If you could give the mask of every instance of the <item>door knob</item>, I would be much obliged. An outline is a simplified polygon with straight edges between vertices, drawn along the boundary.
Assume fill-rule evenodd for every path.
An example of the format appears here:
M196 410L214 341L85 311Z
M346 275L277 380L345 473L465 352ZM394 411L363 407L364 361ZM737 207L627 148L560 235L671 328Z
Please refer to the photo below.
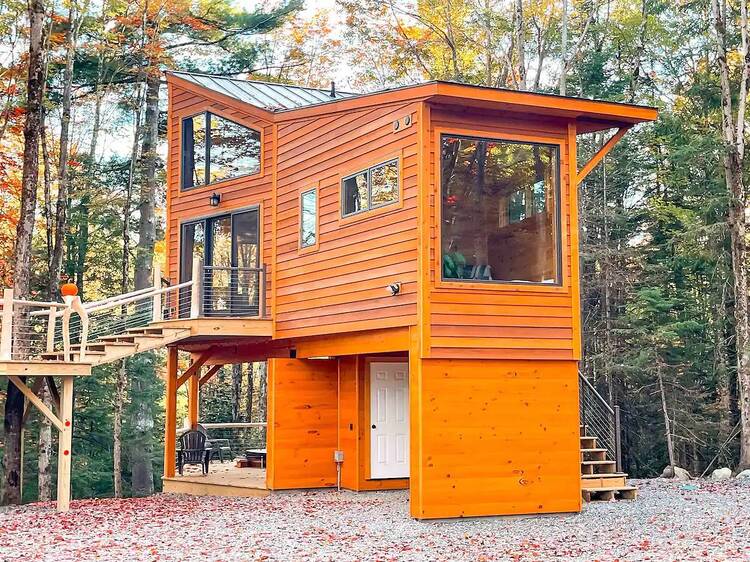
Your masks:
M372 424L371 428L374 429L376 429L376 425L374 424Z

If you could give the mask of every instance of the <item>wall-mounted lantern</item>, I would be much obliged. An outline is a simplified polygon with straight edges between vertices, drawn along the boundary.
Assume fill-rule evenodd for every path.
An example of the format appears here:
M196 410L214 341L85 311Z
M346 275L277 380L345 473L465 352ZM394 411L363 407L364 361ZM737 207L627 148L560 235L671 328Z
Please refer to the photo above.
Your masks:
M221 196L218 192L213 192L209 199L210 205L213 207L218 207L221 201Z

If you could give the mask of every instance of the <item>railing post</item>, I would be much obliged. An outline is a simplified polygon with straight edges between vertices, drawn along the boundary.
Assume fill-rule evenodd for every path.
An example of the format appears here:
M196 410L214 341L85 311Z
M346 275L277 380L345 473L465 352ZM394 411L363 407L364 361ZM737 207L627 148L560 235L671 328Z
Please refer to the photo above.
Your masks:
M0 333L0 359L5 360L11 360L12 350L13 320L13 288L4 288L3 293L2 330Z
M620 408L617 404L616 404L614 407L614 436L615 454L616 468L617 472L622 472L622 461L621 438Z
M72 361L72 356L70 353L70 326L71 308L74 297L67 295L63 296L63 300L67 307L63 309L62 326L63 354L63 361Z
M54 339L56 323L56 314L57 310L55 306L50 306L48 317L47 336L46 351L50 353L54 351Z
M259 310L258 314L259 318L265 317L266 307L266 266L265 262L262 266L261 271L259 277Z
M201 258L193 260L192 277L193 284L191 288L191 305L190 318L196 318L200 317L202 310L203 264Z
M162 320L162 316L161 293L157 292L161 289L161 270L159 264L155 262L153 269L153 284L155 293L153 297L153 303L152 318L153 322L159 322Z

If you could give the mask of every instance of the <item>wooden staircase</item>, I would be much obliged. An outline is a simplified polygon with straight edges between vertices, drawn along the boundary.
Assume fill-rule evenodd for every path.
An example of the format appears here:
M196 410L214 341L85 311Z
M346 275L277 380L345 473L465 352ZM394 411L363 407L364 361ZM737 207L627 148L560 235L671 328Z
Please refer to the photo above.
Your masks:
M581 487L583 498L586 502L597 501L607 501L625 499L637 499L637 487L626 485L627 473L617 472L616 462L607 459L607 449L597 447L597 437L587 435L587 426L580 425L581 474Z
M83 359L81 356L81 345L70 345L70 354L66 359L64 351L56 351L41 354L41 359L48 361L63 361L84 362L96 365L108 363L131 356L137 353L158 349L189 336L191 330L184 328L177 328L151 327L147 326L142 328L133 328L117 335L104 336L86 345Z

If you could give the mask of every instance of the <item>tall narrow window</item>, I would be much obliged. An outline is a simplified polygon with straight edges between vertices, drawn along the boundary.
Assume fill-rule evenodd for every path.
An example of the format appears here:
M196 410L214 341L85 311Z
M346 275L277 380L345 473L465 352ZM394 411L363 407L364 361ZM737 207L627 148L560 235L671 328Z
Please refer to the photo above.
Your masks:
M342 190L341 194L342 200L341 210L344 217L397 202L399 198L399 185L398 158L384 163L373 166L365 170L342 179Z
M559 192L559 157L556 145L443 135L441 139L441 165L442 215L441 220L442 278L446 280L464 280L478 282L525 282L554 284L560 281Z
M302 193L300 197L300 247L303 248L314 246L317 242L317 193L316 189L311 189Z
M258 173L260 169L260 133L254 130L213 114L205 113L184 119L182 130L182 188L196 187L236 177Z

